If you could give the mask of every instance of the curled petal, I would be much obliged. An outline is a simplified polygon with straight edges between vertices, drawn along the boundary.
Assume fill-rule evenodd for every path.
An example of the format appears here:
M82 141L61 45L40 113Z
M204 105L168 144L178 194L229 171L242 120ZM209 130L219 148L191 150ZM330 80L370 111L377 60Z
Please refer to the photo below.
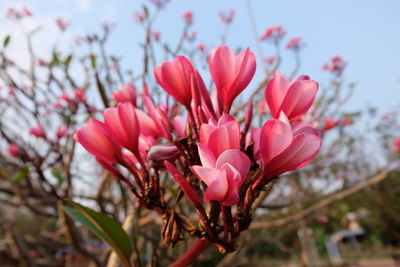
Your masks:
M80 128L76 133L74 137L76 141L80 143L85 149L96 157L102 160L113 163L117 163L120 155L120 149L110 135L109 131L103 123L92 118L88 120L87 125Z
M243 180L247 177L247 175L251 164L250 160L247 155L242 152L238 150L228 150L224 152L218 157L218 158L216 162L216 168L221 169L226 164L228 164L237 170L240 175L242 181Z
M295 137L293 141L289 147L283 152L265 165L265 170L268 174L268 176L273 176L278 175L284 172L291 171L302 167L306 165L314 158L318 151L321 145L321 138L317 135L305 133L301 133Z
M267 163L281 153L292 143L293 137L291 126L287 123L281 120L275 119L271 119L265 124L261 130L260 135L260 151L261 157L266 165Z

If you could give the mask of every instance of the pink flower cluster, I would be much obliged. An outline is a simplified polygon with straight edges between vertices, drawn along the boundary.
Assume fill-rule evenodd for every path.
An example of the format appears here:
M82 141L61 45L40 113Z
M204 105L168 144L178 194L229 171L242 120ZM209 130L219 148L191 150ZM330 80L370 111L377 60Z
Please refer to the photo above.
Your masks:
M330 62L325 64L322 66L322 70L331 72L333 74L338 77L341 76L348 63L345 61L344 61L342 57L338 56L334 56L330 61Z
M150 169L162 170L166 166L185 192L198 192L187 197L198 207L202 201L216 201L225 206L239 205L242 201L243 192L251 192L259 190L270 179L283 173L303 167L314 158L321 144L321 139L317 131L300 119L310 108L313 102L319 85L307 76L301 76L291 83L282 73L277 72L265 88L265 100L273 118L267 121L263 127L250 129L251 111L246 116L246 126L242 127L229 112L237 96L245 89L252 79L256 69L255 55L248 48L236 55L225 45L212 50L209 56L209 68L216 87L215 91L210 95L200 74L186 57L179 56L154 68L154 74L159 85L172 97L186 108L187 120L178 114L179 110L165 104L155 105L153 99L145 93L142 98L145 111L136 107L137 95L135 86L128 84L123 85L120 90L113 93L113 99L119 105L104 110L104 122L92 118L76 132L75 139L88 151L93 154L101 165L117 177L123 177L116 164L123 166L132 173L139 188L144 191L135 194L144 202L146 187L159 188L159 184L148 185L152 182ZM182 168L183 159L194 175L204 183L204 189L199 185L195 189L185 181L174 164L176 160ZM180 138L190 138L194 147L184 146L179 142ZM258 168L261 168L256 178L253 170ZM199 191L203 196L203 200L198 199Z
M19 20L24 19L22 18L30 17L32 16L32 12L26 7L21 7L20 9L16 8L8 8L7 11L6 16L8 19Z

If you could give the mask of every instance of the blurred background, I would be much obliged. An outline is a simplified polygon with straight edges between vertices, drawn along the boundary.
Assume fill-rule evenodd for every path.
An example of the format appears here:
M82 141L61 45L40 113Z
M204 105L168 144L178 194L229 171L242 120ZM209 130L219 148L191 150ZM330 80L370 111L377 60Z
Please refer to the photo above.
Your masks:
M92 158L73 142L73 134L90 116L97 117L105 107L104 98L94 88L104 85L107 99L126 82L131 82L141 95L145 84L157 100L162 101L151 69L178 54L186 55L200 71L207 85L212 85L206 57L213 47L225 44L237 51L250 48L257 58L257 72L250 85L235 102L238 106L252 99L255 108L253 121L257 127L270 116L265 104L263 90L251 95L257 87L263 88L276 69L293 79L304 73L320 83L320 87L315 106L306 119L319 130L324 139L323 146L317 158L303 170L282 176L255 214L252 227L240 237L238 251L226 256L210 250L199 258L198 266L392 266L400 260L400 186L398 166L400 153L399 112L400 97L399 48L400 2L395 0L279 1L224 0L218 1L151 0L147 1L65 0L17 1L1 0L0 5L0 39L2 43L0 77L0 203L0 261L13 266L83 266L92 261L98 266L105 266L107 255L98 262L93 258L110 253L104 244L78 225L72 226L59 209L59 200L68 196L107 214L122 223L129 211L126 203L133 205L118 184L110 179ZM160 240L159 221L140 224L137 235L148 233L141 245L140 254L147 263ZM173 249L157 252L168 260L185 250L186 241ZM84 238L80 246L73 239L77 232ZM243 114L244 106L237 113Z

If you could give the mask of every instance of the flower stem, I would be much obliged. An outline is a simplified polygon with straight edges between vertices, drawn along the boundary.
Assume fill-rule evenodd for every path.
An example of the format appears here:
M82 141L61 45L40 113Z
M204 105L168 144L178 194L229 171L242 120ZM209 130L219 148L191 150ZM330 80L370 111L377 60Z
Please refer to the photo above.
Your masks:
M187 266L195 261L200 254L210 245L209 241L205 239L197 239L187 251L179 257L176 261L172 263L169 267L182 267Z

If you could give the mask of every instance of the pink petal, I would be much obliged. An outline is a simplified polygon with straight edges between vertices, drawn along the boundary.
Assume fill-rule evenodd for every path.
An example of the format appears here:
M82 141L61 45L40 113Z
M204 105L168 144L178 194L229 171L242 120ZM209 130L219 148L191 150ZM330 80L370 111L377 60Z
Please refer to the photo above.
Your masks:
M220 175L222 171L218 169L214 168L211 168L195 165L191 167L191 169L196 176L208 185L211 185Z
M285 150L291 143L293 139L292 130L290 125L280 120L275 119L271 119L265 124L261 130L260 137L260 150L261 156L265 164L267 163Z
M293 141L291 145L283 152L272 160L265 166L265 170L268 174L270 176L278 175L282 173L287 171L291 171L302 167L309 163L314 157L317 153L321 145L321 139L318 135L303 133L296 136Z
M215 157L209 148L205 145L201 143L198 143L198 151L201 162L204 167L213 168L215 167L216 163L216 159Z
M179 137L183 137L187 135L186 132L186 127L187 121L181 116L175 116L173 119L173 124L175 132Z
M136 109L136 112L141 131L142 134L150 136L160 136L162 135L161 131L157 128L152 118L146 114L146 113L139 109Z
M220 174L214 182L207 187L204 193L204 201L216 200L221 202L224 201L228 190L228 183L224 172L221 172Z
M315 81L309 80L296 80L289 88L285 98L282 103L281 108L286 114L291 121L296 119L302 116L311 106L313 102L318 89L318 85Z
M80 128L75 134L75 138L88 152L101 159L108 162L114 163L118 163L118 156L120 152L119 148L110 138L105 125L101 122L91 118L88 120L87 125Z
M246 154L238 150L228 150L224 152L223 152L218 158L215 165L217 169L221 169L223 165L228 163L229 164L238 171L240 175L243 180L246 178L251 164L250 160Z
M279 116L280 109L283 101L284 100L290 86L290 81L282 74L277 71L274 73L274 77L270 80L265 89L265 98L268 105L270 109L272 115L276 118Z
M203 181L207 184L207 188L204 194L204 201L208 201L212 200L223 201L225 197L226 193L228 189L228 183L226 177L225 172L217 169L211 168L207 168L200 166L195 165L191 168L197 177Z
M239 201L239 196L238 191L242 182L242 177L241 177L239 172L231 165L228 163L226 163L220 167L223 170L225 170L228 183L228 189L225 198L223 202L223 205L227 206L231 206L237 204Z
M200 142L206 144L208 144L210 135L216 127L217 126L215 126L211 124L202 124L200 128Z
M240 149L240 129L238 123L235 121L231 121L217 128L212 131L209 137L208 144L207 144L214 154L215 157L217 157L226 150L231 149Z

